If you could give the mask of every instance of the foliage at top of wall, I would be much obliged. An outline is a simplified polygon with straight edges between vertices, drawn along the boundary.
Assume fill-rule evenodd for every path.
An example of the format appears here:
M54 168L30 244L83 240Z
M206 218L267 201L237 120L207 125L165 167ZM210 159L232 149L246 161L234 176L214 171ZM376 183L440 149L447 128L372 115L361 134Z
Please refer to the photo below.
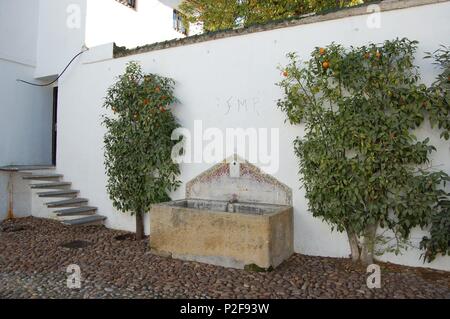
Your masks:
M449 110L448 104L443 105L439 89L421 84L418 68L413 64L418 43L404 38L366 46L346 48L334 43L325 48L317 48L312 52L310 60L302 64L294 53L289 54L290 63L283 70L284 79L279 84L286 94L278 103L279 108L286 113L289 121L294 124L305 123L306 135L295 142L295 151L300 161L300 172L310 210L314 216L322 218L338 230L347 232L354 260L360 260L367 264L372 262L377 242L377 232L379 228L393 232L393 237L384 242L384 251L400 252L414 227L426 228L433 223L437 225L449 214L448 196L443 187L450 179L446 173L430 168L429 155L436 150L427 139L419 142L413 133L427 118L436 123L441 123L442 137L448 138ZM425 256L430 262L438 253L448 253L450 235L447 222L444 229L438 226L427 243L422 244L427 250Z
M242 26L247 26L295 17L314 12L321 12L361 4L369 1L359 0L288 0L283 1L273 0L262 1L254 0L184 0L180 6L180 10L185 13L188 21L192 23L202 23L204 31L208 32L229 29Z
M205 33L178 39L174 39L145 45L134 48L130 48L114 46L114 57L117 58L154 51L183 46L210 41L231 37L284 28L292 27L306 24L315 23L348 17L363 15L367 14L368 5L374 3L379 4L381 11L385 11L409 8L410 7L442 2L446 0L421 0L411 1L401 0L385 1L375 0L373 1L365 1L363 5L356 5L352 7L326 10L310 15L296 16L278 20L273 20L241 28L236 28Z

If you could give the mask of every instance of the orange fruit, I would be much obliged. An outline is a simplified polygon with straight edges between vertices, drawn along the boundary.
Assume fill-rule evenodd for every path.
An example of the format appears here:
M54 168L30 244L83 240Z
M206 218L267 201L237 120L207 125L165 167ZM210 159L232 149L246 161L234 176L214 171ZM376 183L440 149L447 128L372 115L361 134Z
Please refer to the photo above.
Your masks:
M322 63L322 67L326 70L327 69L330 67L330 63L327 61L326 61Z
M160 87L156 87L155 91L158 93L160 92Z
M324 48L320 48L319 51L320 55L324 55L326 53L326 49Z
M378 59L381 58L381 54L378 50L376 53L376 56Z
M289 74L288 73L285 69L283 72L283 76L286 77L288 77Z
M144 99L144 103L143 101L144 105L148 105L149 104L149 100L148 99Z
M160 110L163 114L166 110L163 106L160 106Z

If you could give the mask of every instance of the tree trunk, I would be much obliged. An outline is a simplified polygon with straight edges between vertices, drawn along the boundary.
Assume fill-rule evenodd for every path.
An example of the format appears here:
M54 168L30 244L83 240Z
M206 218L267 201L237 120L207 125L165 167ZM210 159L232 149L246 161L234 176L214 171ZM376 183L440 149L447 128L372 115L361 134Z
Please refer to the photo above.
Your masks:
M377 226L376 224L372 224L367 226L363 238L361 253L361 260L363 264L368 265L373 264L374 262L374 256L375 240L376 236Z
M354 232L351 229L347 228L347 234L351 251L352 260L355 262L359 261L360 257L360 251L358 243L358 238Z
M136 213L136 240L139 241L143 239L144 237L144 231L143 214L141 213Z

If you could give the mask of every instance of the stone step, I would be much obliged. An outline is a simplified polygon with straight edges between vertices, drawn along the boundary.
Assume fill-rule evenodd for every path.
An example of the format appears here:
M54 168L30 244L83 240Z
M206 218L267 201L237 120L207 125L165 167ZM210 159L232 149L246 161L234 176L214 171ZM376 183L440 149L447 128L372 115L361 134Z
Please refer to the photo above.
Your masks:
M42 192L36 194L40 197L65 197L72 198L76 197L79 192L78 190L59 190L61 191Z
M66 209L54 211L58 217L70 216L79 215L94 215L97 210L97 207L85 206L81 206L83 207L79 207L68 209Z
M0 170L7 171L18 172L22 172L26 173L31 171L50 170L54 170L56 166L50 165L7 165L9 166L4 166L0 167Z
M67 207L80 206L78 205L86 204L88 201L88 199L84 198L74 198L65 200L50 202L46 203L46 204L48 208Z
M60 221L64 224L68 226L75 226L86 225L97 224L103 222L106 218L105 216L97 215L91 215L93 216L89 216L76 219L75 219Z
M47 183L31 184L31 188L34 189L48 189L61 188L69 186L71 186L71 183L69 182L54 182L52 183Z
M24 176L23 179L26 180L40 180L57 179L61 178L64 176L61 174L36 174L34 175Z

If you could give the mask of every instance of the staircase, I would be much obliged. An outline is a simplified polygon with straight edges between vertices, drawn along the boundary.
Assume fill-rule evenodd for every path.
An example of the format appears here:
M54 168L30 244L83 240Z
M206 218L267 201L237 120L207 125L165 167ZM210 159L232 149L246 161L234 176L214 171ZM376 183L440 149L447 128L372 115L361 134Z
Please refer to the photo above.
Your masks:
M54 173L50 168L44 171L40 170L20 171L26 174L22 179L30 181L30 186L32 191L33 203L34 206L42 205L42 208L33 207L33 211L38 210L40 216L44 217L50 215L50 217L60 221L64 224L70 226L89 225L102 224L106 217L97 214L97 207L89 206L88 199L79 197L79 191L71 189L71 182L62 181L63 175Z

